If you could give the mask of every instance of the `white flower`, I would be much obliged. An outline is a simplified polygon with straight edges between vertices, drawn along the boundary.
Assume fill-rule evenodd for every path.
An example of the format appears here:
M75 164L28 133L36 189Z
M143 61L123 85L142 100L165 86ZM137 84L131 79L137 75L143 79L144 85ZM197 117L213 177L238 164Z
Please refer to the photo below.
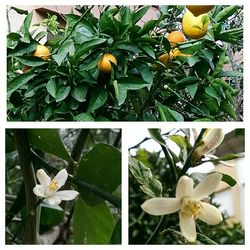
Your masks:
M68 173L67 173L66 169L64 169L58 172L58 173L53 180L47 175L43 169L39 169L36 174L38 181L39 179L40 185L36 185L33 190L33 191L35 195L46 199L44 201L51 205L56 205L60 204L62 200L71 200L75 198L79 193L76 191L72 190L68 190L58 191L65 183L68 177Z
M215 191L219 184L222 178L222 174L214 173L209 175L194 188L193 187L194 182L191 178L186 176L182 176L179 180L176 189L176 198L166 198L160 197L152 198L143 203L141 206L144 211L152 215L164 215L173 213L179 211L180 228L183 235L187 240L191 242L195 241L197 236L196 231L195 220L200 219L208 224L213 225L220 223L222 220L222 216L218 209L214 206L210 204L200 201Z

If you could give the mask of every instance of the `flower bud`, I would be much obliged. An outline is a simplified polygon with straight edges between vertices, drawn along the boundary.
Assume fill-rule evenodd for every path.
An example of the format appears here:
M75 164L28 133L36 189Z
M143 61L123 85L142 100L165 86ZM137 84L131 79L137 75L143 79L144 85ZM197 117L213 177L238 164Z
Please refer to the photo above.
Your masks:
M206 129L202 137L202 138L197 147L194 151L192 156L192 160L195 161L200 160L200 159L202 156L207 154L212 151L219 146L222 142L224 138L224 133L222 129Z

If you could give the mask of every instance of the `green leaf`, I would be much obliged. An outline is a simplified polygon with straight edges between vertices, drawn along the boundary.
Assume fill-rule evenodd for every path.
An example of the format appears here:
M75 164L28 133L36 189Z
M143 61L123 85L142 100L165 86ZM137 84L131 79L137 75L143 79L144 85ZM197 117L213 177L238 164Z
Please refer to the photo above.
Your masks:
M232 118L235 120L237 120L237 115L233 106L229 103L223 100L222 99L221 105L222 106L220 106L222 110Z
M162 195L162 190L163 190L161 182L155 178L154 178L150 169L151 168L146 167L142 162L134 158L129 158L129 169L131 173L141 185L140 186L141 190L145 193L151 197L161 197Z
M161 130L159 129L148 129L148 131L152 138L153 139L160 144L164 146L166 146L166 143L161 134Z
M232 187L236 185L237 183L237 181L229 175L222 173L223 177L222 176L222 181L226 183L230 186Z
M153 47L147 44L142 44L139 46L146 54L154 59L156 58L155 53Z
M52 56L53 58L59 66L60 66L63 61L67 56L70 52L70 54L74 54L74 49L75 51L74 44L74 43L72 39L68 39L70 40L65 41L58 51L57 53Z
M75 205L73 217L73 235L75 244L109 244L112 233L114 226L113 219L110 210L105 202L103 202L93 207L88 205L79 197Z
M55 95L56 101L57 102L59 102L67 98L70 92L71 87L69 86L59 86L61 87L57 88L56 93L56 97Z
M108 94L107 90L100 88L94 88L91 94L87 111L88 113L92 113L97 109L103 106L107 100L108 96Z
M23 22L23 24L21 28L20 28L23 34L23 37L21 39L22 42L26 43L30 43L30 35L29 30L32 20L33 16L33 12L29 12L31 13L28 13Z
M70 156L65 147L59 135L59 130L57 129L28 129L27 131L29 139L30 144L34 147L44 152L55 155L69 162L71 162L72 161Z
M112 233L112 235L109 243L112 244L121 244L121 229L122 231L121 224L121 219L119 219L116 224Z
M47 229L59 224L59 223L63 221L64 217L64 210L59 206L51 206L47 204L42 204L41 207L41 214L40 221L41 225L40 226L44 227Z
M28 43L23 43L23 42L18 44L15 48L15 49L10 50L9 54L8 52L8 57L21 56L22 56L31 52L35 51L38 44L36 41L31 41L31 43L27 44Z
M187 77L180 79L182 80L177 81L177 82L176 84L180 86L184 86L196 83L200 81L200 78L192 76L188 77Z
M29 72L19 75L9 82L8 81L7 89L7 93L9 97L12 93L26 84L33 78L37 75L34 73L30 73Z
M218 105L220 105L221 99L221 97L218 93L214 88L209 86L210 87L206 87L205 89L205 93L210 96L216 99L218 103Z
M165 120L168 121L184 121L184 117L179 113L177 111L173 110L166 106L161 104L161 103L156 100L156 102L155 100L156 106L159 110L159 114L160 112L161 116L163 115Z
M145 6L141 8L132 14L132 24L134 25L146 14L149 9L149 6Z
M123 104L125 102L127 95L127 91L130 90L136 90L141 89L145 87L149 87L152 85L147 82L141 79L133 77L123 77L118 79L118 95L116 96L119 105Z
M116 188L120 185L121 181L121 152L112 146L107 144L100 143L96 145L86 154L82 158L79 163L79 166L76 174L76 178L80 180L85 181L103 189L105 191L110 193L114 192ZM88 205L94 206L99 203L103 201L100 197L91 192L90 192L83 188L79 187L78 191L79 191L82 197Z
M33 67L39 66L49 63L40 58L32 56L17 56L16 59L24 65L30 66Z
M233 6L228 6L224 8L216 15L215 20L217 22L224 22L227 18L231 16L238 10L239 6L237 6L231 5Z
M76 121L95 121L95 120L91 114L86 113L82 113L80 114L79 114L73 117L73 120Z
M98 38L97 39L93 39L89 41L82 43L77 49L75 53L75 57L80 57L87 52L88 52L95 47L100 45L106 42L107 40L108 39Z
M170 139L174 142L176 143L176 144L180 149L180 154L179 156L182 160L182 162L185 162L188 156L188 149L189 145L187 143L187 139L180 135L170 135L169 138Z
M156 26L159 20L150 20L148 21L147 21L138 33L138 36L142 36L148 33L153 30Z
M79 102L84 102L86 100L87 88L84 86L78 86L74 88L72 92L71 90L71 96L76 100Z
M189 85L186 86L186 87L192 99L193 99L198 89L199 84L197 83Z
M222 71L219 76L220 77L243 77L243 72L237 71Z
M26 15L29 13L27 12L29 11L25 10L11 6L11 8L9 8L14 10L19 14L24 15L22 14Z
M136 67L140 72L143 79L145 81L151 84L153 83L154 78L153 73L150 69L150 67L146 64L137 64Z
M56 96L56 89L57 91L56 87L56 83L54 78L51 78L46 85L46 88L48 92L51 96L55 98Z

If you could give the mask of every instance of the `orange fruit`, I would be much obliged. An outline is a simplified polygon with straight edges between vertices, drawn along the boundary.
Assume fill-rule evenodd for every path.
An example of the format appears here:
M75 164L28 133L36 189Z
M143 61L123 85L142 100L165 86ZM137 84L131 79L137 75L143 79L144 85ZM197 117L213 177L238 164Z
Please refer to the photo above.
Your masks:
M98 63L98 68L100 72L103 72L107 74L110 74L112 69L112 63L116 65L117 65L117 61L115 57L111 54L106 53L105 55L104 53Z
M46 46L42 45L37 45L37 47L33 55L33 56L42 58L45 62L46 61L50 58L50 52L48 48Z
M181 43L185 41L185 37L183 33L180 31L173 31L166 37L167 39L170 43L171 47L175 47L178 43Z
M207 14L203 14L196 17L189 11L185 13L182 19L182 27L184 34L190 38L194 39L198 39L204 37L206 34L210 23L210 19L208 15Z
M158 60L166 66L167 66L170 61L170 57L168 53L166 53L162 54L162 55L158 57ZM160 70L164 69L164 67L158 64L153 64L152 66L153 70Z
M193 13L192 14L195 16L198 16L202 14L206 13L213 9L214 5L188 5L186 6L189 11Z

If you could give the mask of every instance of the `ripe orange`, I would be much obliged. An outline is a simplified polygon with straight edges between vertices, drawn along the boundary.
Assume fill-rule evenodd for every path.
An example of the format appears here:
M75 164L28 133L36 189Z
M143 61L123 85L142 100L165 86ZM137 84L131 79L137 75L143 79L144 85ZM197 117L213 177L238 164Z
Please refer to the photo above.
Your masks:
M98 68L100 72L103 72L107 74L110 74L112 69L112 63L116 65L117 65L117 61L115 57L111 54L106 53L105 55L104 53L98 63Z
M205 13L209 12L214 6L212 5L188 5L186 6L189 11L193 13L192 14L195 16L198 16Z
M45 62L46 61L50 58L50 52L48 48L46 46L42 45L37 45L37 47L33 55L33 56L42 58Z
M201 38L205 36L207 32L209 24L210 24L210 19L208 15L207 14L203 14L196 17L189 11L185 13L182 20L182 28L185 35L193 39L197 39Z
M181 43L185 41L185 37L183 33L180 31L173 31L166 37L170 43L171 47L175 47L178 43Z

